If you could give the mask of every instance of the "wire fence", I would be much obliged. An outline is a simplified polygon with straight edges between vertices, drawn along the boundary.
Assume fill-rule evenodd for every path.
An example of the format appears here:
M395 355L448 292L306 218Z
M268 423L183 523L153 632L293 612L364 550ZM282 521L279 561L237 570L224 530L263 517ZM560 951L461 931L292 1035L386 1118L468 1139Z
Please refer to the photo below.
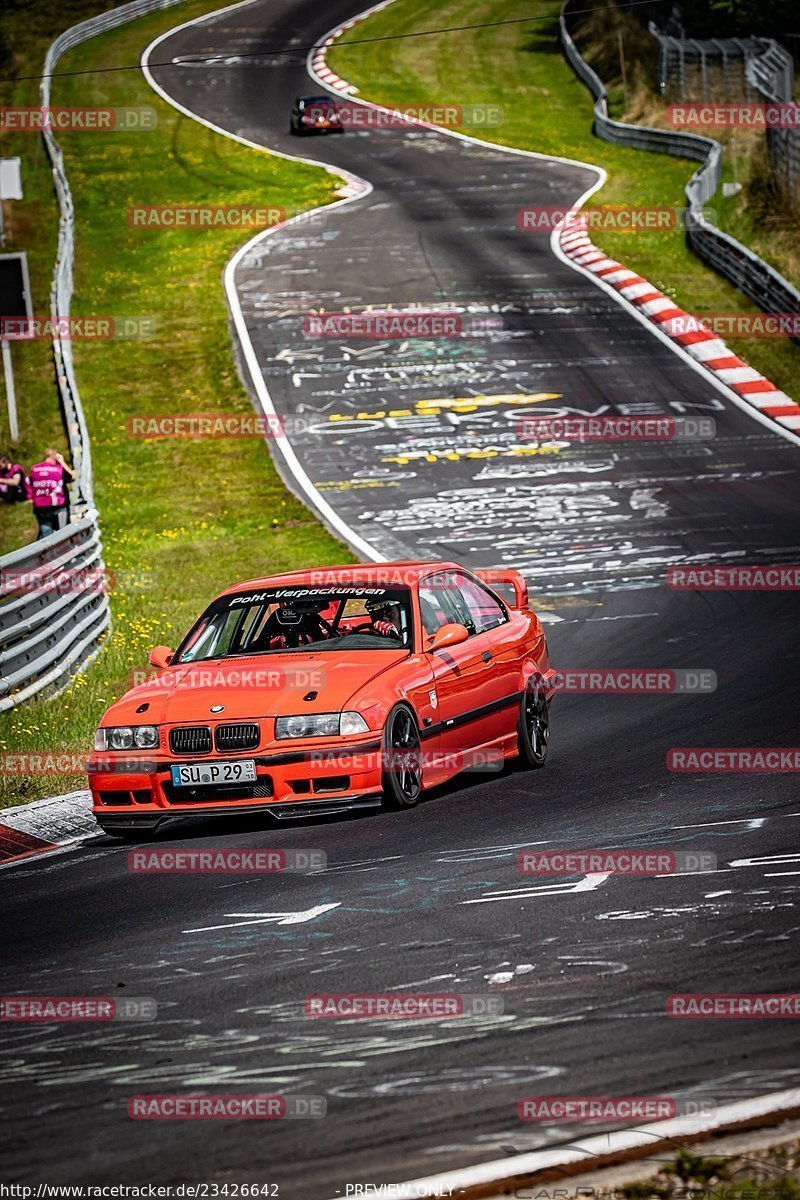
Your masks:
M800 107L794 101L794 63L789 51L773 39L741 38L698 40L662 33L652 21L648 28L659 43L659 88L663 96L670 94L681 99L696 98L754 102L762 106L768 153L772 169L779 187L790 201L800 201Z

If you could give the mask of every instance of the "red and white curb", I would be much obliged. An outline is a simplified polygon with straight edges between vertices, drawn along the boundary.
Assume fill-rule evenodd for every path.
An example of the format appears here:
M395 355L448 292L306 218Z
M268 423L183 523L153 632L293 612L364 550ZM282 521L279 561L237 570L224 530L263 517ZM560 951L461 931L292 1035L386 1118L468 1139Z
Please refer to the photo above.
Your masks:
M472 1196L507 1195L546 1171L545 1180L556 1176L563 1185L564 1178L598 1168L666 1152L673 1153L685 1142L704 1140L711 1135L772 1126L797 1114L800 1109L800 1089L793 1089L719 1106L714 1113L674 1118L632 1128L604 1133L569 1144L481 1163L432 1176L399 1183L381 1184L379 1194L387 1200L400 1200L405 1197Z
M593 277L598 284L613 290L621 304L628 307L691 361L694 368L734 394L738 402L764 424L774 423L789 440L800 436L800 406L773 383L732 352L722 339L699 327L702 318L687 313L643 277L608 256L592 244L587 233L573 229L554 233L552 240L566 261ZM395 1L382 0L346 23L331 30L309 53L307 67L312 77L332 91L344 95L357 95L360 89L329 70L326 61L327 51L344 32ZM409 124L421 124L457 139L476 142L504 152L580 165L596 171L600 177L597 184L583 195L572 209L573 214L606 180L606 172L595 165L492 143L408 117ZM391 111L379 104L361 99L360 103L385 112Z
M50 852L79 843L87 838L101 833L91 812L91 801L89 790L80 790L60 796L41 799L28 804L0 811L0 867L23 858Z
M328 68L326 61L326 54L329 47L345 32L369 16L388 6L394 0L382 0L378 4L338 27L313 49L310 62L315 72L324 83L328 86L351 95L357 95L359 89L355 86L342 79Z
M560 234L560 246L567 257L615 289L621 296L642 313L668 337L679 345L696 361L749 404L790 431L800 433L800 406L771 382L741 359L734 355L720 338L701 328L692 328L687 332L675 332L673 325L679 330L698 325L700 320L676 306L672 300L641 276L605 254L593 244L585 232L571 230Z

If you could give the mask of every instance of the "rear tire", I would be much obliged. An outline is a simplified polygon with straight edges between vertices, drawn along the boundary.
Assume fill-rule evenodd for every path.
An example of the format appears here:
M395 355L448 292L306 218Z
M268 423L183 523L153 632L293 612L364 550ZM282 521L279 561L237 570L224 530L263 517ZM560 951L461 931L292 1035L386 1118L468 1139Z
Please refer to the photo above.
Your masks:
M520 765L525 769L541 769L546 764L549 733L549 707L545 690L540 677L534 677L527 685L521 699L517 735L517 742Z
M382 783L384 807L391 810L413 808L417 803L422 791L422 759L419 729L413 710L404 705L397 705L389 714L384 729L382 743L383 762Z

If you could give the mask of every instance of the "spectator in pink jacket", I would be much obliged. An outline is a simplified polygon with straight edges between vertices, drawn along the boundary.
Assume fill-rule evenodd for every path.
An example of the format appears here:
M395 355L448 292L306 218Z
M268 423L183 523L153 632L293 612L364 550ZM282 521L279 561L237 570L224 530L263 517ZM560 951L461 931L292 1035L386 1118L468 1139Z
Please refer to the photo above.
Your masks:
M68 521L69 503L67 483L75 478L74 473L57 450L48 447L42 462L32 465L29 473L28 494L33 504L34 514L39 525L39 538L45 538L63 526Z
M0 502L11 504L28 499L26 485L27 479L25 469L18 463L13 462L6 454L0 454Z

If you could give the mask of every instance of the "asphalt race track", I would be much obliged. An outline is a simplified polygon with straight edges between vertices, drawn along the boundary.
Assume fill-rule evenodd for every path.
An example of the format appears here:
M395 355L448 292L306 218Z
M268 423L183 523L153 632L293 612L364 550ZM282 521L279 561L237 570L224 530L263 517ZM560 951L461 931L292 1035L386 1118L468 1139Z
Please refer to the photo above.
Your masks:
M800 1036L791 1020L671 1020L665 1002L672 992L788 992L800 984L794 944L800 923L800 797L792 774L676 774L664 766L671 746L790 746L797 743L798 605L796 592L678 592L664 586L664 570L673 563L797 563L800 559L799 448L737 407L593 284L552 255L547 237L516 228L519 206L572 203L594 180L587 169L499 153L423 130L300 140L286 134L293 97L315 92L298 57L278 58L265 48L308 44L361 6L254 2L178 33L161 44L154 62L213 52L225 62L152 68L160 87L207 120L263 145L341 165L374 185L367 197L264 239L242 262L236 278L249 331L271 395L311 481L354 531L384 556L458 558L474 566L515 565L526 574L558 667L656 666L715 670L714 694L557 697L549 763L543 772L464 777L411 811L276 827L265 822L175 825L158 845L313 848L328 854L326 873L265 876L140 876L127 871L128 848L103 837L49 858L17 864L2 876L7 992L147 996L159 1003L154 1022L7 1027L0 1064L9 1177L25 1182L275 1181L284 1199L326 1200L350 1185L408 1179L581 1136L586 1127L521 1124L515 1110L523 1095L665 1095L716 1104L798 1085ZM566 412L713 416L717 435L704 442L602 443L520 455L516 423L533 409L538 417ZM435 305L474 321L472 337L430 343L313 341L303 335L302 315L312 307ZM327 1098L324 1121L131 1122L125 1109L129 1095L176 1091L275 1092ZM716 870L657 877L522 878L516 866L520 848L657 848L715 853ZM503 998L504 1014L419 1022L309 1020L302 1007L306 994L400 991L492 994Z

